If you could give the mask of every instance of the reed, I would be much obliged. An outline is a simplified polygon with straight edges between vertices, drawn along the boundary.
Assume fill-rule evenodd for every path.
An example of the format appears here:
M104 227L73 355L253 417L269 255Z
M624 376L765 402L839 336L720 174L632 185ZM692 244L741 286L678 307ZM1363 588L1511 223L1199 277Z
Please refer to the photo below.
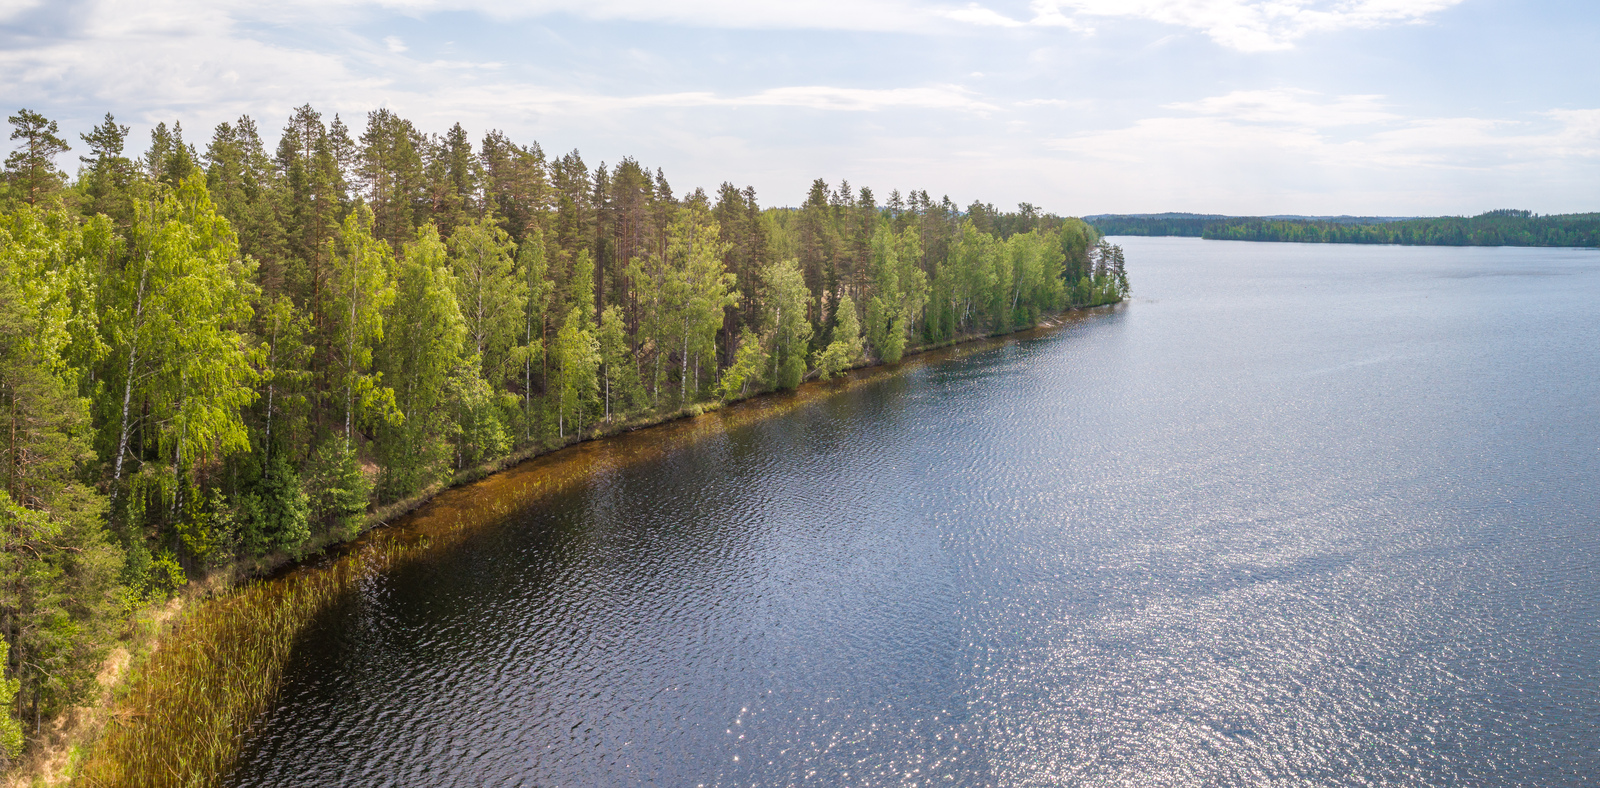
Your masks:
M267 708L274 695L298 633L360 578L391 564L403 548L385 546L348 555L316 571L301 571L273 580L255 582L193 606L134 676L104 732L74 779L73 785L142 788L215 786L234 764L250 722Z

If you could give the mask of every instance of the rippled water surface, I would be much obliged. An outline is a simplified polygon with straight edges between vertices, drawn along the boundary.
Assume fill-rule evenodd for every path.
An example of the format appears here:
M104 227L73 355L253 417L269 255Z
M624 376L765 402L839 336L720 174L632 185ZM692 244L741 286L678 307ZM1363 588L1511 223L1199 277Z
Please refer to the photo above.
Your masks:
M1123 239L1138 297L1050 333L919 366L800 403L621 463L518 508L486 488L457 499L484 509L470 533L366 584L304 638L277 706L257 722L232 783L238 786L1336 785L1559 786L1600 778L1600 252L1577 250L1403 248Z

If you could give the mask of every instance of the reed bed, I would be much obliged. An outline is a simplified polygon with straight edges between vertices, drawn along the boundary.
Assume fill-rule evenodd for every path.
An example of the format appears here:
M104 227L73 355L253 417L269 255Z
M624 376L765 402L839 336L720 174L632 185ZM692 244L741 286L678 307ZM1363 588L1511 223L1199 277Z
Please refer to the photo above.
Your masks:
M296 572L277 579L251 583L225 595L194 605L138 671L72 784L108 788L200 788L218 784L234 763L251 721L268 707L277 689L297 634L361 578L388 567L406 548L387 544L350 554L316 570Z

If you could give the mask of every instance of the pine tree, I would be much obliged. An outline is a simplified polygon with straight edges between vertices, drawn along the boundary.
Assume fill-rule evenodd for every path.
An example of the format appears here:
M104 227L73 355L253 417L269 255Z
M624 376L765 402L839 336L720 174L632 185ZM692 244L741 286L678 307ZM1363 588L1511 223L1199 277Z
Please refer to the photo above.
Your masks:
M78 186L84 197L83 210L86 215L103 214L109 216L119 228L130 228L133 221L133 193L135 170L133 162L123 155L130 127L117 124L112 114L107 113L102 123L80 137L88 146L92 155L79 160L89 167L79 180Z
M13 193L20 200L33 206L61 189L66 177L55 164L55 157L71 149L59 135L58 124L33 111L22 109L15 115L8 117L8 121L14 128L10 136L12 141L22 140L21 146L6 158L5 171Z

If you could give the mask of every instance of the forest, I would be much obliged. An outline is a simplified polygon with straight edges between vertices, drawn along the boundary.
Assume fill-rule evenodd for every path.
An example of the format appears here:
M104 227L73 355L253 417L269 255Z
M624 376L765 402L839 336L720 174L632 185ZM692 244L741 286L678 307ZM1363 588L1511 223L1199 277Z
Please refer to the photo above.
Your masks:
M142 156L128 151L129 130L112 116L69 143L55 122L25 109L14 115L0 209L0 535L0 766L13 761L47 721L90 693L99 663L134 613L213 573L271 566L356 535L379 507L424 496L475 468L548 450L600 433L686 414L951 342L1020 330L1066 308L1119 302L1130 291L1122 252L1084 223L1022 204L1016 212L895 191L881 201L870 189L814 181L801 207L761 208L751 187L675 193L664 174L629 158L590 167L576 151L555 157L492 130L475 145L459 124L433 135L385 108L368 113L360 132L305 105L293 112L272 151L252 118L218 124L202 148L185 140L180 123L157 125ZM75 175L56 164L69 151L79 152Z
M1173 236L1200 237L1207 239L1282 242L1463 246L1522 246L1589 247L1600 246L1600 213L1539 215L1523 210L1494 210L1472 217L1395 218L1383 217L1232 217L1186 214L1169 214L1130 216L1112 215L1088 217L1089 221L1101 235Z
M1158 236L1199 237L1208 225L1228 219L1228 216L1179 213L1164 213L1149 215L1101 215L1085 217L1085 221L1091 224L1099 234L1106 236Z

